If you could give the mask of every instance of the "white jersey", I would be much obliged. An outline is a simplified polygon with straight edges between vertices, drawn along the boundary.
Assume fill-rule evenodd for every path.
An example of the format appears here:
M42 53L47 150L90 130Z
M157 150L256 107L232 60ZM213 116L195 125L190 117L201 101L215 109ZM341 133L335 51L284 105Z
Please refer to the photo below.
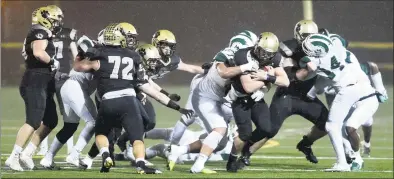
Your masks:
M78 72L73 69L70 71L69 78L70 76L69 80L73 80L79 82L79 83L81 86L82 90L87 92L88 94L92 94L95 90L97 86L97 80L95 80L92 73L86 72Z
M226 86L230 83L230 79L224 79L220 77L218 70L216 67L219 63L223 63L221 62L213 62L213 64L211 68L210 68L208 72L198 84L194 92L196 92L201 96L209 98L217 101L221 101L224 99L222 98L226 96L225 90Z

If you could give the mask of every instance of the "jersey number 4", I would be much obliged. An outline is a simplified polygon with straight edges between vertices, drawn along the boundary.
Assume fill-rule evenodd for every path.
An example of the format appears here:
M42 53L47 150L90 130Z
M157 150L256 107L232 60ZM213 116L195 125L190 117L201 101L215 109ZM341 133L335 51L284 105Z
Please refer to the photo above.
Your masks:
M133 59L128 57L124 57L122 58L119 56L110 56L108 57L109 63L114 63L114 67L110 76L111 79L118 79L133 80L133 74L130 72L133 70L134 66ZM120 69L120 64L124 64L127 65L122 70L121 76L119 79L119 75L118 73Z

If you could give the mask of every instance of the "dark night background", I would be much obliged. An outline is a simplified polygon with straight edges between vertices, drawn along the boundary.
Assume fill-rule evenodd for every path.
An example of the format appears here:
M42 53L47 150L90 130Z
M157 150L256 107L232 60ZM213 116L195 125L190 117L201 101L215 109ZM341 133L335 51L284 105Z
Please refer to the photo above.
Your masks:
M159 29L167 29L173 32L178 40L177 51L185 63L199 64L210 60L218 51L227 46L230 37L243 30L250 30L258 34L264 31L274 32L280 40L285 40L293 37L293 29L295 24L303 18L302 1L284 1L59 1L59 5L63 9L65 16L65 25L77 29L79 35L85 34L90 37L95 38L100 30L110 23L124 21L131 23L137 28L140 41L150 42L153 33ZM327 28L333 32L341 35L350 41L393 42L393 1L313 1L314 13L314 19L318 26ZM54 1L7 1L2 6L1 38L2 42L22 42L28 31L31 21L31 13L35 8L46 5L54 4ZM19 84L22 72L21 66L23 59L20 54L21 48L8 49L2 48L1 59L2 85ZM349 49L354 52L360 61L370 60L382 64L393 64L393 54L392 49ZM183 72L176 72L161 81L168 84L185 84L191 80L192 76ZM384 75L385 80L392 80L392 69L387 69Z

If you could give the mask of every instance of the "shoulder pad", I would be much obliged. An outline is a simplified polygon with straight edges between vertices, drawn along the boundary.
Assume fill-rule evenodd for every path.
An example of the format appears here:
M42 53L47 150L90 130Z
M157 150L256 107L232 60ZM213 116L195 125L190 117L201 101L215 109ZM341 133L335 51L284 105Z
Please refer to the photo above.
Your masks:
M280 47L279 48L281 53L286 57L290 57L295 53L298 46L298 43L296 39L289 39L291 40L287 40L280 43Z
M39 40L52 38L52 34L51 31L48 30L42 27L43 28L32 28L31 31L31 35L33 40Z
M225 62L230 60L234 58L234 56L235 52L230 48L226 48L224 49L219 52L214 56L213 60L219 62Z

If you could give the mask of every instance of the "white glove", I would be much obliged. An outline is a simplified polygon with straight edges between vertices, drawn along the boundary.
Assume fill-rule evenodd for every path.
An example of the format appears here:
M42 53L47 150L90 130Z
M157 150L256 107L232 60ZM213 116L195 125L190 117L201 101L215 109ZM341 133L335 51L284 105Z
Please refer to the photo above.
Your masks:
M260 90L255 91L251 96L252 99L256 102L261 100L262 98L263 100L264 94L264 93L262 89L258 89Z
M58 60L54 59L52 59L50 60L54 62L50 62L51 64L51 70L54 71L59 69L60 68L60 64Z

